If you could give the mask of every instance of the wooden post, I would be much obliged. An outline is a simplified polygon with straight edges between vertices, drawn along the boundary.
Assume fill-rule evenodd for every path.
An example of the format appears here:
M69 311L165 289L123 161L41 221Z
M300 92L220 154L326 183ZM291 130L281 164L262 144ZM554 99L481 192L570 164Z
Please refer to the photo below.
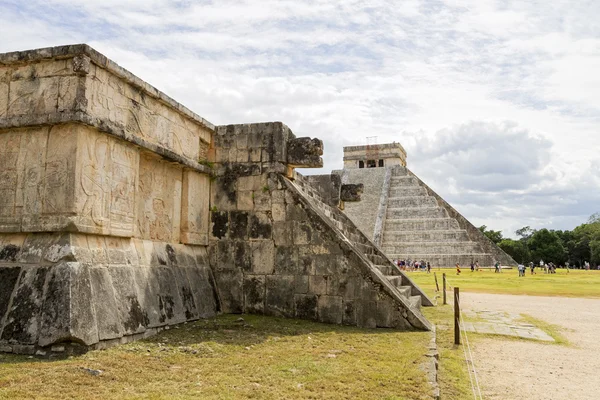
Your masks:
M454 343L457 345L461 344L460 343L460 318L459 297L459 289L458 287L454 287Z
M436 291L439 292L439 286L436 273L434 271L434 275L436 287Z
M446 275L447 274L443 273L443 305L445 305L447 304L446 289Z

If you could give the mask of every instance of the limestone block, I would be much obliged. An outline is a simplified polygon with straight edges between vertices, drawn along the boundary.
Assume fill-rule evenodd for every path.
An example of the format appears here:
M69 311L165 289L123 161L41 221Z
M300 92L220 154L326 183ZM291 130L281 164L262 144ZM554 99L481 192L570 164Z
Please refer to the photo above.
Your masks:
M341 186L341 190L340 195L341 200L347 202L357 202L361 200L361 196L364 190L364 184L346 184Z
M20 258L20 254L27 235L21 234L0 234L0 263L14 262Z
M248 225L249 213L244 212L233 211L229 213L230 226L229 224L229 237L232 239L239 239L243 240L248 238Z
M304 272L299 265L298 254L298 249L292 246L277 246L275 249L275 264L274 269L276 274L281 274L298 275Z
M183 172L181 167L171 165L152 156L145 154L140 157L139 182L137 195L138 203L136 211L137 215L136 234L141 238L168 242L178 242L180 238L180 233L182 186L182 178Z
M290 224L284 221L279 222L273 222L273 239L276 246L288 246L293 245L292 235L293 231Z
M91 235L87 237L88 243L88 247L90 251L93 264L97 266L109 264L109 260L106 243L106 238L103 236L95 236Z
M12 266L10 267L2 266L0 269L0 329L3 329L1 324L5 315L8 310L11 297L19 279L21 271L21 267Z
M222 270L215 274L215 280L217 285L220 301L221 299L221 311L225 313L243 313L243 273L238 269L234 270Z
M166 325L166 317L163 311L160 283L160 277L156 268L134 268L133 270L136 286L137 298L144 313L144 317L148 322L146 326L147 329Z
M355 302L355 307L356 323L358 327L367 328L377 328L377 322L376 318L377 314L377 302L366 299L360 299Z
M134 273L134 268L130 266L111 266L108 269L112 282L120 322L123 329L123 334L129 335L143 332L149 321L142 308L137 297L136 283Z
M198 317L203 318L213 317L218 309L220 303L215 281L214 280L211 269L207 267L201 268L188 268L187 271L188 276L198 313Z
M269 275L266 279L266 297L265 314L268 315L288 317L294 317L294 275Z
M9 85L7 82L3 82L1 78L0 79L0 117L4 117L6 116L8 111L9 97ZM1 70L0 72L0 77L1 75Z
M118 301L122 299L116 297L114 285L114 281L107 267L92 267L89 271L93 296L93 304L102 305L95 308L95 315L97 323L97 331L99 340L107 340L121 337L124 333Z
M176 266L171 269L175 277L176 284L179 291L179 294L182 301L183 312L186 320L191 320L198 319L199 315L195 297L192 293L194 289L191 285L189 280L187 270L190 269L183 266Z
M186 244L207 245L208 241L209 215L210 188L210 180L208 176L189 170L184 170L183 175L183 185L181 211L181 242Z
M26 237L19 255L17 262L21 263L36 264L41 264L50 261L44 258L47 253L49 248L56 242L57 238L56 236L50 233L41 233L37 234L31 234Z
M318 301L318 320L321 322L336 324L341 324L343 320L343 299L339 296L319 296Z
M269 190L264 187L259 190L253 191L254 203L254 211L271 211L271 196Z
M44 199L42 207L43 214L73 214L77 212L75 204L75 195L76 179L75 168L76 160L75 156L78 147L77 134L81 127L74 125L64 125L50 130L46 152L46 161L44 177Z
M66 59L62 59L60 60L46 60L36 63L20 65L13 68L10 76L11 80L16 80L40 78L71 75L73 71L68 60Z
M59 87L59 77L49 77L47 78L38 78L18 80L14 80L10 82L9 95L9 102L7 116L12 117L27 115L41 115L55 112L58 99Z
M244 277L244 312L249 313L257 313L261 314L264 312L266 293L266 279L265 275L251 275Z
M254 192L252 191L239 191L237 197L237 209L241 211L250 211L254 210Z
M210 213L211 223L211 237L221 239L226 238L229 230L229 213L221 211L214 211Z
M327 283L328 277L324 276L309 276L309 293L319 295L327 295Z
M305 245L311 243L312 233L312 229L309 223L304 222L300 221L293 221L293 228L294 244L299 245Z
M355 307L355 303L354 301L350 301L345 298L344 299L344 311L342 324L346 325L355 326L357 325L356 312Z
M274 222L278 222L285 221L287 217L286 212L286 208L284 204L272 204L272 217Z
M272 274L274 270L274 266L275 258L274 260L275 250L274 243L269 240L260 240L262 241L251 242L250 244L252 251L252 257L251 264L252 262L251 273L256 274Z
M180 323L186 321L185 313L182 300L178 289L176 279L172 269L164 267L155 268L158 273L158 278L160 287L159 298L159 308L162 313L166 323L169 325Z
M294 296L295 308L295 317L302 319L317 320L318 313L317 310L318 296L312 295L297 294Z
M315 168L322 168L323 164L322 158L320 157L323 153L323 142L318 139L313 139L306 137L289 140L287 147L287 164L292 167Z
M86 345L91 345L99 340L97 325L93 305L93 296L90 279L89 268L78 263L69 262L54 265L49 274L43 310L41 317L41 325L38 343L41 346L47 346L65 340L77 340Z
M249 215L249 237L252 239L272 239L272 222L270 213L264 212L256 212Z

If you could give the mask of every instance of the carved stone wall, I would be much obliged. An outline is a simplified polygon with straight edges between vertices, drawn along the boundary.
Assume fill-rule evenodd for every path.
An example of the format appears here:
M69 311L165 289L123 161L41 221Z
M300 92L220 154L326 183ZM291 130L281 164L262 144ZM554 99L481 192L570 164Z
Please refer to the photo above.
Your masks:
M102 347L143 337L172 324L215 315L220 305L208 257L210 169L199 163L206 160L214 129L210 124L85 45L78 45L0 55L0 292L0 351L47 353L59 343L86 348Z
M313 205L299 189L282 172L287 170L286 142L295 143L294 165L320 161L315 158L316 151L307 139L296 140L289 128L279 123L218 127L215 144L227 139L230 151L217 152L216 177L212 184L212 197L210 258L224 312L261 314L309 319L331 323L370 327L393 327L407 329L428 329L429 325L418 309L402 299L390 284L369 261L368 256L347 240L342 232L357 232L357 228L344 225L352 223L346 218L342 221L335 220L330 208L317 194L312 195L318 205ZM305 143L310 156L298 157L301 147L297 143ZM329 217L323 214L324 210L329 210ZM244 143L237 148L234 143Z

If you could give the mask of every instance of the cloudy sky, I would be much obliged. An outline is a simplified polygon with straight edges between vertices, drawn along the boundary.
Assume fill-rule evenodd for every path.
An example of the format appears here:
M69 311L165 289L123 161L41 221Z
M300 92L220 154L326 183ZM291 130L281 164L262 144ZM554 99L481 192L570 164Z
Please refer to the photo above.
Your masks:
M282 120L299 136L319 137L325 141L325 171L342 167L342 146L365 144L367 137L377 136L377 143L400 141L408 151L410 168L476 225L485 224L508 235L525 224L537 228L572 229L600 209L600 1L594 0L422 0L339 0L172 1L160 0L28 0L0 0L0 52L85 42L215 124Z

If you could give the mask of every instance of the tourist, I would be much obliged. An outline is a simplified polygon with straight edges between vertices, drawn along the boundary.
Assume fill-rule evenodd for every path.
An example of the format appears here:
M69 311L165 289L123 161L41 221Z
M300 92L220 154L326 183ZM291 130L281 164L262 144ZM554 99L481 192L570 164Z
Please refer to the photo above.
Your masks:
M431 271L431 266L430 262L427 262L426 265L427 269L427 273L430 273Z
M460 275L461 272L459 263L456 263L456 267L457 275Z
M544 269L544 272L547 273L547 270L545 264L543 260L540 260L539 264L540 268L540 269Z
M472 261L470 265L471 272L474 272L475 268L475 265L473 261Z
M495 273L499 273L500 271L500 265L499 261L496 261L495 266Z
M534 273L535 265L533 262L530 262L530 268L531 274L532 276L535 272Z
M477 259L475 262L475 271L480 271L480 267Z
M522 264L518 264L518 267L519 277L521 277L525 276L525 266Z

